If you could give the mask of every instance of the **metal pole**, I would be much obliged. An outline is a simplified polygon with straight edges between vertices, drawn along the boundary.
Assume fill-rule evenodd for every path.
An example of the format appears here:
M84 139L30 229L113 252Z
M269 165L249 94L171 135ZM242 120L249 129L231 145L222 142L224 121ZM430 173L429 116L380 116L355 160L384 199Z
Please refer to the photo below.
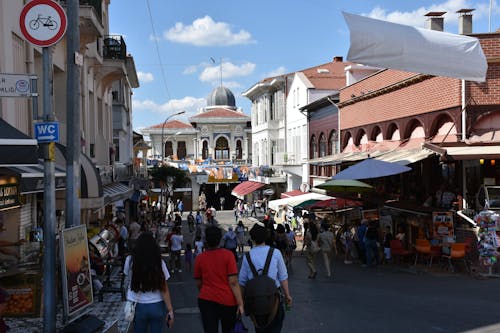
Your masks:
M75 56L79 49L80 40L79 25L79 0L67 0L67 10L68 26L66 35L67 47L67 140L66 173L66 219L65 226L68 228L74 226L80 225L80 203L79 199L80 189L80 155L81 151L80 108L80 68L75 62Z
M55 286L56 274L56 227L55 204L55 142L41 144L44 156L44 215L43 238L43 311L44 333L52 333L56 331L56 300L55 296L56 292ZM52 87L53 83L52 74L52 63L51 48L43 47L43 116L45 121L51 121L55 118L52 112Z

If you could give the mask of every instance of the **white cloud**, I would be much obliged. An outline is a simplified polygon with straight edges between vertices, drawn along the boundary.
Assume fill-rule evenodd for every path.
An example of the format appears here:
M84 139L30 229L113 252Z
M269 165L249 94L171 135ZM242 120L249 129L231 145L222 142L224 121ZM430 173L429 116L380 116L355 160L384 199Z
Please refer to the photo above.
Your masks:
M239 83L235 81L223 81L222 84L225 87L232 90L237 89L242 87L243 86ZM212 86L219 86L220 82L214 82L216 81L212 82Z
M250 33L244 30L240 30L239 32L232 32L230 24L223 22L216 22L209 16L205 16L205 17L194 20L191 25L185 25L178 21L173 28L171 28L163 34L164 38L170 41L179 43L190 44L197 46L226 46L253 43L252 37Z
M248 62L243 64L239 66L234 64L230 62L222 62L222 78L227 79L235 77L241 77L249 75L253 73L255 69L256 65L253 63ZM219 80L221 75L220 66L215 65L207 67L200 73L199 79L204 82L209 82Z
M266 78L278 76L282 75L286 73L287 73L287 71L285 67L281 66L277 68L263 75L265 76L262 77Z
M427 7L420 7L412 11L403 12L399 11L388 12L387 10L379 6L377 6L369 13L363 15L378 19L389 21L391 22L419 27L424 27L426 19L425 14L429 12L448 12L444 15L445 21L445 30L448 23L456 24L458 20L457 10L465 8L475 8L474 17L478 18L483 16L487 10L487 6L482 5L479 3L474 5L471 1L465 0L448 0L443 2L434 4Z
M133 108L134 112L146 112L144 113L152 112L162 116L166 117L170 114L184 110L186 113L186 117L195 114L200 107L206 106L206 98L198 98L190 96L187 96L181 99L172 99L165 103L161 104L151 100L141 100L133 99Z
M187 67L186 67L182 73L186 75L188 75L196 73L198 70L198 66L194 65L192 65Z
M154 77L152 73L139 71L137 73L140 83L148 83L154 81Z

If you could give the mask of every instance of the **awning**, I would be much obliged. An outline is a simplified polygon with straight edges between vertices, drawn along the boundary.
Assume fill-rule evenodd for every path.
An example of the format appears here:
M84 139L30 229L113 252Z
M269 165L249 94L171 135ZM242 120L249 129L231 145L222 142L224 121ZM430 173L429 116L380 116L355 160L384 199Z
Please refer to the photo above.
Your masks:
M307 192L302 192L302 191L297 189L287 192L281 193L280 198L288 198L297 196L305 194Z
M397 163L402 165L406 165L414 163L422 160L436 153L426 149L418 148L416 149L397 149L380 156L375 157L375 159L383 161Z
M133 193L134 193L134 189L124 184L119 182L114 183L103 186L103 190L104 200L104 205L106 205L117 201L122 200L130 199Z
M43 160L39 160L37 165L13 165L2 169L4 170L7 169L12 173L17 174L20 179L20 186L19 193L24 194L44 192L44 164ZM62 167L55 166L55 190L61 190L65 189L66 185L66 176L65 171Z
M317 199L322 200L331 199L332 197L325 195L317 193L312 192L308 192L301 195L282 199L273 200L269 201L268 206L271 210L278 211L280 207L289 206L293 207L307 200Z
M441 147L446 150L445 155L446 157L450 157L455 160L461 160L484 159L496 159L500 158L500 145L492 146L490 145L486 146L472 146L450 147Z
M253 181L244 181L236 186L232 191L231 194L241 199L246 195L255 191L256 190L261 188L267 184Z
M5 166L13 165L14 166L27 164L38 165L38 151L37 140L34 139L23 133L8 123L4 120L0 118L0 165Z
M80 156L81 169L80 172L81 183L80 188L80 205L82 209L96 209L104 206L103 188L100 175L97 169L91 159L87 155L82 152ZM56 142L56 165L62 168L66 169L66 147Z

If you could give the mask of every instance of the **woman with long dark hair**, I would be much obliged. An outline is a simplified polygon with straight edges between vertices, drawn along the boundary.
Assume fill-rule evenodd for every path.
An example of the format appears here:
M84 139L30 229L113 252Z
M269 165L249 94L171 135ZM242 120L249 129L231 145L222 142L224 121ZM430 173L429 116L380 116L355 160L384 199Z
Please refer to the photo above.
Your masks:
M161 333L165 319L170 328L174 322L174 315L167 281L170 277L167 267L161 257L160 249L151 232L143 232L138 238L134 249L132 255L127 257L124 266L124 274L130 277L130 286L127 293L127 300L136 302L134 322L134 328L136 332Z

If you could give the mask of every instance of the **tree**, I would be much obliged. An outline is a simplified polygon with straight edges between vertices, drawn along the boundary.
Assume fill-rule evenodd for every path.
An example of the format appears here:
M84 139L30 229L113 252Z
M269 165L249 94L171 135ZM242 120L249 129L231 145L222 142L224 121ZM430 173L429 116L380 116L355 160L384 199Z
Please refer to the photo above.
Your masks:
M172 180L172 184L173 188L177 188L184 187L186 183L189 179L187 172L183 170L170 166L163 166L159 167L156 167L151 170L151 175L152 179L155 183L159 182L161 185L166 184L170 176Z

